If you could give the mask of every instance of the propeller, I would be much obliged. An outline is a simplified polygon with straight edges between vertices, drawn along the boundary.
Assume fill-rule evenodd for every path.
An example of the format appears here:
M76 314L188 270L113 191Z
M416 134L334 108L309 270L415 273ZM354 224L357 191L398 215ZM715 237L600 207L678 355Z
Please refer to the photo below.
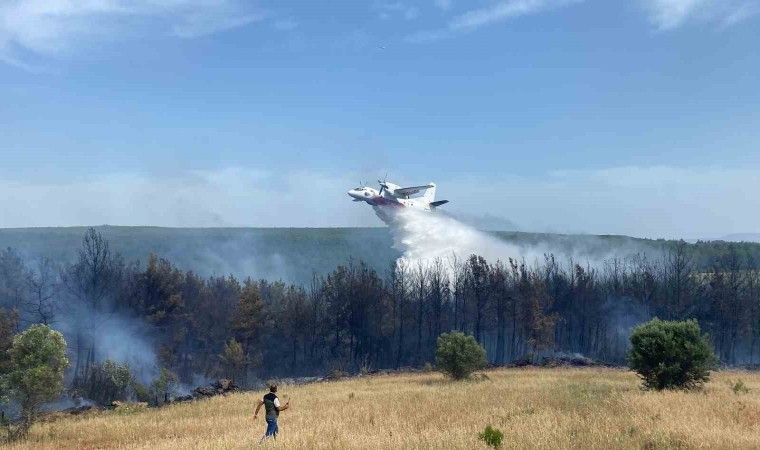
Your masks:
M387 187L386 181L387 179L387 171L385 177L383 181L378 180L378 182L381 187L379 194L382 195L383 191L388 188Z

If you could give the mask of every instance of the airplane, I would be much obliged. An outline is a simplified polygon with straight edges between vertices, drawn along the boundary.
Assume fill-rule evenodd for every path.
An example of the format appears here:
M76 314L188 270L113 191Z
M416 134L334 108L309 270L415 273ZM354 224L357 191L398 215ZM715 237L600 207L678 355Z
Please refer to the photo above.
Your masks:
M407 207L424 211L433 211L438 207L449 202L446 200L435 201L435 196L436 186L434 182L427 185L408 187L401 187L392 183L378 180L380 187L379 191L364 185L348 191L348 195L356 202L365 202L373 206ZM423 191L425 192L422 196L412 197Z

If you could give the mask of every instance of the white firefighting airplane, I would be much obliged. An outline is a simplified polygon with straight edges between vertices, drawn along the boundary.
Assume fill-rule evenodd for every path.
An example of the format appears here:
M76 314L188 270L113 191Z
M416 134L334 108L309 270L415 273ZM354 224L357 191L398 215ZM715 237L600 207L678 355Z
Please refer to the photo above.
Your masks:
M348 195L352 197L355 202L365 202L373 206L408 207L425 211L432 211L439 206L448 203L448 200L434 201L436 188L436 184L432 183L427 185L410 187L403 188L392 183L378 180L380 187L379 191L366 186L362 186L348 191ZM423 191L425 191L424 195L415 197L411 197Z

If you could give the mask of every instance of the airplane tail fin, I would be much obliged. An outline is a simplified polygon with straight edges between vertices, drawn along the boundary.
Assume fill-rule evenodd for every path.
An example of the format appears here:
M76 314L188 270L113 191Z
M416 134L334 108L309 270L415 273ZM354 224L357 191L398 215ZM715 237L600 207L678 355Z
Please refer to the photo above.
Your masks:
M435 199L436 186L435 183L430 183L431 186L433 186L429 188L425 191L424 196L428 203L433 203Z

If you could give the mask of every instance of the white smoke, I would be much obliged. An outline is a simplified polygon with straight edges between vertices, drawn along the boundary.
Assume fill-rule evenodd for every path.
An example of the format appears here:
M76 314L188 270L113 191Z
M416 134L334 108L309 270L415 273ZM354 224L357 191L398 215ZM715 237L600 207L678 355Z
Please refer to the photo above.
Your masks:
M81 333L86 337L85 342L91 342L95 358L93 362L102 363L106 360L128 364L132 373L136 380L144 384L150 383L159 371L158 360L150 329L144 322L138 319L116 314L104 313L97 312L84 305L78 304L70 304L68 310L59 316L53 327L62 333L71 345L70 350L72 359L76 358L77 333ZM85 358L89 347L81 349L80 357Z

